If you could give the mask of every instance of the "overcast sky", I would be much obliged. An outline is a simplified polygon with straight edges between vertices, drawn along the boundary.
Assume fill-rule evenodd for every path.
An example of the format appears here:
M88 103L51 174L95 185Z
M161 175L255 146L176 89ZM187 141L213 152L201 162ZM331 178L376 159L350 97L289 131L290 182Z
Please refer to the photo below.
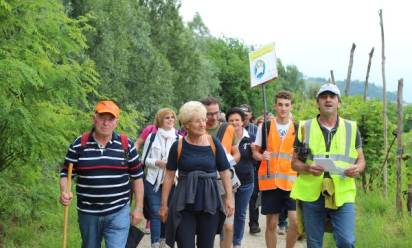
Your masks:
M205 24L209 29L212 35L219 37L225 36L242 40L245 44L259 46L275 41L277 56L281 59L284 65L294 64L306 76L330 78L330 70L334 70L335 80L346 80L350 51L353 42L356 46L352 74L352 80L365 81L369 53L372 47L376 48L373 56L369 82L382 86L382 74L381 70L382 56L381 34L380 30L378 10L382 8L385 35L386 73L387 90L396 92L398 79L404 78L404 99L412 103L412 13L412 2L405 0L274 0L181 0L181 7L180 12L185 22L190 21L196 12L200 14Z

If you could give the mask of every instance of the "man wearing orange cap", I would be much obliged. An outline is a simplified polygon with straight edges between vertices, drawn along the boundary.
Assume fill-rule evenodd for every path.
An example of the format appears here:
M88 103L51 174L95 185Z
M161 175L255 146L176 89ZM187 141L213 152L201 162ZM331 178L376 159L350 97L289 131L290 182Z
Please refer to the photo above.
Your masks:
M130 224L130 190L133 189L136 201L135 207L131 213L131 221L135 226L143 217L143 171L139 164L139 157L133 142L123 135L114 132L118 122L120 110L113 101L100 101L96 106L93 118L93 127L91 131L80 136L71 144L66 155L63 169L60 174L60 201L64 206L69 205L72 199L72 193L67 193L67 169L69 163L73 163L73 176L77 177L77 185L76 189L77 201L78 219L82 240L82 247L96 248L101 246L103 237L107 248L125 247ZM132 178L132 188L128 181Z

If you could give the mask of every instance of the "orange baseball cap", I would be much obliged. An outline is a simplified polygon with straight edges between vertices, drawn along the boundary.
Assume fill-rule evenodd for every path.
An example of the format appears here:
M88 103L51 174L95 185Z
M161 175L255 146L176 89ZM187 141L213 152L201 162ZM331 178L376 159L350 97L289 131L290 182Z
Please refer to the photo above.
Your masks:
M108 100L104 100L99 102L98 102L95 108L95 112L98 113L109 113L116 117L117 118L119 117L120 111L119 107L112 101Z

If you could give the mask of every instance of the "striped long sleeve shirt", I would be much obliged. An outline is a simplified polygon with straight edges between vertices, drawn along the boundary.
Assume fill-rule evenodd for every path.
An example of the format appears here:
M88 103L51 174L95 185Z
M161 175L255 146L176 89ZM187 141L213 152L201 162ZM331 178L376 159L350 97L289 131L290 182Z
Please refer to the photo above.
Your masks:
M60 173L60 177L67 177L67 169L69 163L73 163L73 175L77 180L76 190L77 198L77 209L82 212L97 215L107 215L116 212L129 203L131 190L130 179L133 180L143 178L143 171L140 164L139 157L133 142L129 139L128 144L129 150L127 155L124 150L118 133L113 133L112 138L105 147L100 147L91 134L88 141L84 146L81 146L81 135L70 145L65 158L64 166Z

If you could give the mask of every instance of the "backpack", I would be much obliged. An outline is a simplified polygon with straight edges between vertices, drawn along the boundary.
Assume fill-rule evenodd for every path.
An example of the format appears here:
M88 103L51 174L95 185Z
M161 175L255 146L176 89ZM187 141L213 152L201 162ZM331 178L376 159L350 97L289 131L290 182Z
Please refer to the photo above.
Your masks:
M228 125L227 123L222 123L216 135L217 138L221 141L222 141Z
M121 144L124 151L124 156L125 160L129 160L129 149L128 145L129 145L128 137L123 133L121 133L120 136ZM83 149L87 147L87 143L90 137L90 134L93 132L84 132L81 137L80 143L80 147Z
M177 161L179 161L180 160L182 148L183 138L181 138L178 140L177 155ZM207 137L211 147L213 155L216 156L216 148L213 138L209 135L207 135Z
M124 151L124 158L127 162L130 158L129 153L129 146L128 148L129 143L127 135L123 133L122 133L118 136L120 136L120 139L122 147ZM81 149L82 151L87 147L87 143L93 130L89 132L84 132L81 137L80 144ZM130 206L132 203L133 197L133 193L132 184L130 184L131 191L130 192Z
M232 190L235 191L239 188L241 184L240 181L237 176L234 169L231 166L230 170L231 172L232 186ZM207 135L208 140L212 150L214 157L216 156L216 146L213 139L211 135ZM177 161L179 161L180 160L182 148L183 138L180 138L178 141L177 154ZM222 195L224 191L223 187L224 186L219 184L219 190Z
M145 166L145 163L148 155L151 148L152 144L153 143L156 136L157 132L152 132L150 138L148 148L147 148L145 156L143 160L142 161L143 166ZM177 141L179 139L179 135L177 131L176 133L176 139Z
M263 152L264 151L266 150L267 143L267 139L270 132L271 122L270 120L263 123L262 128L262 144L261 148ZM295 129L295 133L297 129L298 131L298 124L294 122L293 123ZM265 135L263 135L263 133L265 130L265 126L267 126L267 134Z

